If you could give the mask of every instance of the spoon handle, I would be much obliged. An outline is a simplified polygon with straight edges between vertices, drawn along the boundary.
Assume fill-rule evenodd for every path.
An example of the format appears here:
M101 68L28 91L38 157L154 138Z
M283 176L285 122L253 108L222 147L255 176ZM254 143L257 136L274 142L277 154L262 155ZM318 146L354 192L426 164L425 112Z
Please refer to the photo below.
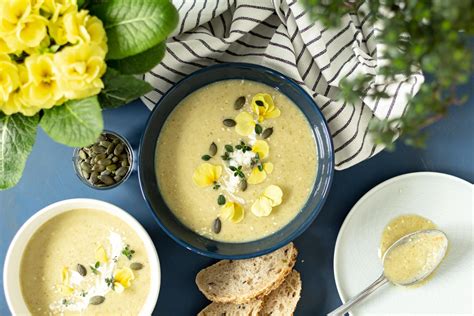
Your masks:
M379 278L370 285L364 290L354 297L349 300L344 304L339 307L328 314L326 315L330 316L334 316L343 315L352 307L364 299L379 288L390 281L386 278L383 273Z

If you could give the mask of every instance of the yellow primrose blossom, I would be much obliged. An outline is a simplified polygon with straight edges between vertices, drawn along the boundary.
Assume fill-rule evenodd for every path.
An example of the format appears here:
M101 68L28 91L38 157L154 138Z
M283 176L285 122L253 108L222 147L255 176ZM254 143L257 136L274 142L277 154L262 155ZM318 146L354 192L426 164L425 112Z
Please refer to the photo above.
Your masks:
M253 144L252 149L253 152L258 153L260 160L262 160L266 158L269 154L269 146L267 142L263 140L258 140Z
M242 136L246 136L251 135L255 128L255 123L252 115L247 112L241 112L241 113L237 115L235 119L236 123L236 125L235 129L238 134Z
M13 51L9 46L7 42L6 42L4 38L0 37L0 54L9 54L13 52Z
M0 54L0 105L8 100L10 94L19 87L20 83L20 79L19 77L17 65L11 61L9 56L5 54Z
M16 38L19 44L23 45L25 48L30 47L35 47L39 45L43 40L47 34L47 27L48 21L43 17L39 15L30 15L22 22L20 27L16 31Z
M239 204L235 202L227 202L222 206L221 211L221 215L224 219L229 220L234 223L237 223L241 221L244 217L244 211L243 207Z
M217 165L213 165L209 163L203 163L197 167L194 172L193 176L193 180L196 185L200 187L205 187L213 185L218 180L222 173L222 167Z
M60 100L63 95L58 82L58 72L54 64L54 59L53 54L45 54L41 55L34 55L26 58L25 63L29 75L30 81L24 89L25 91L25 102L31 105L43 108L50 108L56 104Z
M115 270L114 275L113 273L114 283L114 290L117 292L121 293L126 288L130 287L132 282L135 278L133 271L129 268L125 267L120 269Z
M270 185L265 189L263 193L253 204L251 208L252 213L258 217L267 216L271 213L273 207L279 206L282 202L283 193L280 187L276 185Z
M64 17L59 17L58 19L49 21L48 26L49 33L52 39L54 39L55 43L58 45L63 45L67 43L68 41L64 24Z
M23 20L30 15L31 11L31 4L30 0L0 0L0 34L8 34L16 32L19 27L20 27Z
M105 263L108 261L108 257L106 251L102 245L99 245L96 250L95 253L96 260L97 260L100 262Z
M51 19L52 21L56 21L57 20L59 16L63 15L69 12L77 10L77 0L42 0L42 4L41 9L44 9L43 10L51 15Z
M262 93L257 93L252 99L251 106L252 110L258 117L258 122L262 122L266 119L274 118L279 117L281 113L279 109L275 107L273 99L270 94Z
M251 172L247 180L248 185L249 184L258 184L264 182L268 174L271 174L273 170L273 164L271 163L263 163L263 170L261 170L257 167L254 167Z
M66 98L71 99L79 99L98 94L104 86L101 77L106 72L105 53L95 45L87 44L80 44L71 47L67 47L54 55L54 61L60 72L60 87Z

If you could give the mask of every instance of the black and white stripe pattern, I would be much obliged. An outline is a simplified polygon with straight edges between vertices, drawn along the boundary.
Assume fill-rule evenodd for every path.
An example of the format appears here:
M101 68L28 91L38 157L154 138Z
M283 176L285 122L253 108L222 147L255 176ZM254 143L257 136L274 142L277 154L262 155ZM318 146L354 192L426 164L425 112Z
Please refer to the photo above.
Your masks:
M209 65L226 62L245 62L263 65L284 73L300 84L315 100L320 107L327 121L333 138L337 169L344 169L371 157L384 148L375 145L368 131L370 121L398 117L404 113L408 99L417 93L424 79L421 73L406 77L401 75L395 82L387 82L382 76L375 76L370 88L386 91L391 97L387 99L374 99L368 96L353 104L348 104L338 99L340 81L344 78L353 78L361 74L376 75L377 67L384 62L380 57L383 46L375 41L380 27L374 27L367 22L370 14L365 5L360 6L358 13L344 16L340 27L336 29L327 29L318 22L312 21L301 4L294 0L173 0L179 11L180 20L174 36L170 38L165 59L144 78L156 88L142 99L150 109L172 85L188 74Z

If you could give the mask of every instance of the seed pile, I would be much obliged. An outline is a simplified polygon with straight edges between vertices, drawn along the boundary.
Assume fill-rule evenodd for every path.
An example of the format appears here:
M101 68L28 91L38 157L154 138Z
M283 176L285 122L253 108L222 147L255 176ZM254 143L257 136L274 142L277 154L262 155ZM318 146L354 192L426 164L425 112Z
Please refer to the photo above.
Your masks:
M83 178L87 180L91 185L99 187L106 187L119 183L128 172L130 168L130 154L126 145L117 136L107 133L103 133L95 144L80 149L78 153L77 165Z

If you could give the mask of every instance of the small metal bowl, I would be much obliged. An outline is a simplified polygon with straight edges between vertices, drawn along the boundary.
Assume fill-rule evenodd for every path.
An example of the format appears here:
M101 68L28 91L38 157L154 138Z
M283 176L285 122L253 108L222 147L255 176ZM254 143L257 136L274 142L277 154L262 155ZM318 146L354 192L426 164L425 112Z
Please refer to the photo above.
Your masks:
M114 132L108 130L104 130L101 135L111 135L119 139L124 145L125 152L127 153L129 162L129 168L127 172L120 181L113 184L112 185L98 186L89 182L83 175L79 163L80 158L79 155L79 151L83 148L75 148L73 154L72 161L74 170L78 178L85 184L90 187L94 189L101 190L105 190L114 188L126 181L130 176L134 168L134 156L132 147L126 138Z

